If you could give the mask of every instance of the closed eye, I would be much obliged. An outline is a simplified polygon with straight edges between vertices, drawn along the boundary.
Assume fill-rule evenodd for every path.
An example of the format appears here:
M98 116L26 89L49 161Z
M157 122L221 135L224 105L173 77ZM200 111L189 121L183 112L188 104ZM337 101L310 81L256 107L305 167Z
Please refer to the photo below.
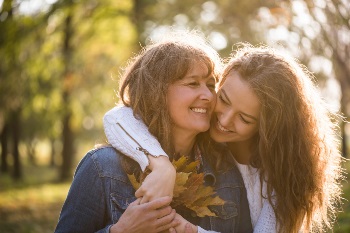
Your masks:
M199 83L197 82L191 82L186 85L190 86L195 87L199 85Z
M251 124L251 122L247 121L240 113L240 119L241 119L243 123L247 124Z
M224 99L221 93L218 95L218 96L221 102L222 102L226 105L228 105L227 101L225 100Z

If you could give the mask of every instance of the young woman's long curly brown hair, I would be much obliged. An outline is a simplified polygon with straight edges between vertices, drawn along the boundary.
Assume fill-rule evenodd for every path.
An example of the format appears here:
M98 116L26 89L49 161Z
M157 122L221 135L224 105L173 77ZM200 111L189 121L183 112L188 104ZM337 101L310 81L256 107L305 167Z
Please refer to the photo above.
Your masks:
M244 45L236 51L227 64L220 85L225 81L230 72L238 72L243 80L247 81L260 100L261 108L259 127L255 152L250 161L252 166L259 168L261 183L266 182L267 186L267 197L274 210L278 224L278 232L297 232L301 229L307 232L312 231L319 232L332 227L337 205L340 200L341 189L340 182L342 178L341 165L341 155L339 151L339 141L337 135L337 116L329 111L315 86L312 74L295 60L286 55L263 46L255 47L248 45Z

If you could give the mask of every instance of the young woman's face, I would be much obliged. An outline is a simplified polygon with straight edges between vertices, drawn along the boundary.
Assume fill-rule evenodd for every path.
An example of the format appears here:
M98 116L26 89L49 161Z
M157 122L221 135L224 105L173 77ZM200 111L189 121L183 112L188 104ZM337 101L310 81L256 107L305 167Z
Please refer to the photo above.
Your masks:
M202 61L194 64L183 79L177 81L169 86L167 94L168 107L173 126L174 133L186 134L190 133L195 135L201 132L207 131L209 129L211 116L216 102L215 81L214 76L207 76L208 70L207 66Z
M218 92L218 98L211 123L210 134L213 139L218 142L239 142L246 141L252 138L258 131L260 107L261 105L258 98L246 81L242 80L238 73L234 72L231 72L221 87Z

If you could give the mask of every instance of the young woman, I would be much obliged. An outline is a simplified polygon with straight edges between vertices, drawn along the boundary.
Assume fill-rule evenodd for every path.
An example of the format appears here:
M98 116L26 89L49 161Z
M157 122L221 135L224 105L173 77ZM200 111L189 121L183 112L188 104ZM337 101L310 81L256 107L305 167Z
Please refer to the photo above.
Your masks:
M243 177L247 192L252 223L255 232L298 232L321 231L325 228L331 228L336 210L336 204L340 200L341 156L338 150L339 144L336 134L337 123L333 118L315 87L312 76L307 69L291 58L282 53L266 47L253 47L249 45L244 45L234 54L226 65L218 90L218 99L211 122L210 135L216 142L225 143L231 152ZM153 137L147 130L139 130L133 126L145 127L140 120L131 116L119 122L130 135L155 146L157 137ZM153 187L167 187L163 177L150 176L135 194L149 201L159 197L157 192L162 189ZM119 132L105 120L105 132L110 143L116 147L130 147L128 144L115 140L114 134ZM147 157L141 154L137 155L131 146L129 155L145 167L148 163ZM121 108L112 114L106 114L105 119L112 119L124 114L126 108ZM148 156L158 152L149 147ZM170 188L162 193L171 192ZM137 120L139 124L130 124ZM151 172L157 173L156 168ZM216 161L221 162L219 157Z
M135 197L135 191L127 175L132 173L138 176L141 170L137 164L122 154L123 150L117 151L111 147L103 147L90 151L78 165L72 184L65 202L55 232L109 232L113 233L124 232L158 232L177 226L177 230L183 230L188 220L199 226L191 225L195 231L202 231L202 227L206 229L224 232L251 232L251 226L247 199L243 181L237 168L232 162L231 166L227 155L214 150L206 151L200 150L208 142L201 134L209 129L211 116L215 105L216 97L215 86L220 66L220 61L216 52L201 39L197 36L185 32L178 35L172 34L163 41L147 46L130 64L124 73L120 87L120 97L123 102L127 106L144 121L154 135L162 139L160 144L170 156L186 155L190 161L199 157L201 162L198 172L203 172L206 183L214 188L217 194L226 201L224 205L217 208L217 217L198 217L188 210L178 209L174 211L169 205L171 198L167 197L144 203ZM212 168L210 155L216 155L221 158L224 172L218 173ZM175 176L166 176L174 172L174 167L161 171L173 185ZM156 166L155 170L162 169Z

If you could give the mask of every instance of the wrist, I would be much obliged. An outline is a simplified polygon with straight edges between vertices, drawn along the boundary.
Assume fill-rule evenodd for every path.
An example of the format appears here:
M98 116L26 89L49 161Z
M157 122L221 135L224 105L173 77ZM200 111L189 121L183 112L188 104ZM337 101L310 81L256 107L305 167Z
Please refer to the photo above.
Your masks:
M109 233L122 233L123 231L123 227L122 225L124 224L121 224L118 222L114 224L109 228Z
M176 172L174 167L170 161L168 157L164 156L155 157L151 156L148 156L149 162L148 168L152 171L157 170L170 171L174 171L174 173Z

